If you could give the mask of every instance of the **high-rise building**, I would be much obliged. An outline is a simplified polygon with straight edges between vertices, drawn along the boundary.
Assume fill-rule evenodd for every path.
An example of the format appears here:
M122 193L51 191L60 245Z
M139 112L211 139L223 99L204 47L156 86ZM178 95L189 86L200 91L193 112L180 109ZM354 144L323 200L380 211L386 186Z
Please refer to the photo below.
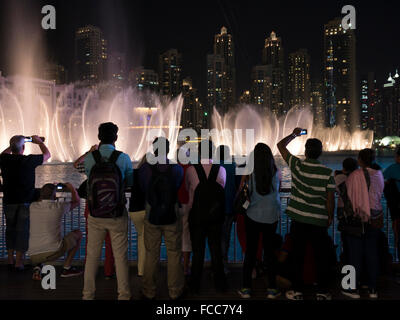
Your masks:
M376 104L376 92L375 88L377 87L376 83L375 74L372 72L370 72L366 75L362 75L360 83L361 87L360 94L360 126L362 130L374 130L374 116L375 112L374 107Z
M288 73L288 99L290 107L297 106L305 106L310 104L310 93L311 89L310 72L310 57L306 49L300 49L297 51L290 54L289 53Z
M159 56L159 80L160 90L162 95L169 96L173 98L178 96L182 91L182 57L180 53L175 49L170 49Z
M209 112L211 112L215 106L219 113L223 114L227 112L228 108L227 101L227 93L226 70L225 59L220 55L210 54L212 55L207 55L207 104Z
M252 103L260 106L262 111L271 110L272 102L272 92L273 88L272 79L272 65L261 65L253 67L251 77L251 99Z
M232 35L228 33L226 27L222 27L220 34L215 35L214 39L213 54L207 55L207 108L211 111L215 106L219 113L224 114L236 104L236 74L234 48L234 44Z
M138 90L143 91L159 92L159 82L158 75L154 70L150 69L139 68L139 69L134 72L132 71L130 76L130 80L131 84L132 85L136 86ZM133 82L136 81L134 85Z
M107 42L104 38L101 30L97 27L90 25L84 27L78 28L75 34L75 80L84 82L88 84L93 85L99 82L106 80L107 58Z
M228 109L234 106L236 102L236 73L235 62L234 43L232 35L228 33L226 27L222 27L220 34L216 34L214 38L214 54L222 56L224 58L226 70L226 101Z
M191 78L185 78L182 85L183 91L183 96L184 100L183 104L181 122L181 126L184 128L191 128L196 130L199 132L203 128L203 124L204 112L205 112L197 94L197 90L192 86L192 82Z
M242 104L250 104L252 103L251 94L250 90L245 90L240 97L239 102Z
M126 79L126 57L125 53L119 52L114 52L116 51L112 52L108 55L108 80L115 80L122 81Z
M276 114L285 114L288 110L286 103L286 86L285 75L284 52L282 45L282 41L280 37L277 37L276 33L273 30L268 38L265 39L265 43L262 54L262 65L272 65L272 77L271 106L272 111Z
M400 79L399 75L396 70L396 73L393 78L390 74L386 84L385 83L383 87L382 98L382 108L381 112L384 114L385 136L400 136Z
M43 69L43 73L42 75L45 80L55 81L56 84L59 85L67 83L67 77L68 79L67 71L63 66L56 63L49 62L44 65Z
M359 103L356 90L357 86L356 77L356 42L354 30L344 30L341 24L341 18L337 18L324 25L324 69L325 99L326 113L325 122L327 127L333 127L337 125L341 125L350 130L359 128Z
M319 81L317 81L312 84L311 95L310 99L313 113L314 124L317 125L323 126L324 124L325 116L324 85Z

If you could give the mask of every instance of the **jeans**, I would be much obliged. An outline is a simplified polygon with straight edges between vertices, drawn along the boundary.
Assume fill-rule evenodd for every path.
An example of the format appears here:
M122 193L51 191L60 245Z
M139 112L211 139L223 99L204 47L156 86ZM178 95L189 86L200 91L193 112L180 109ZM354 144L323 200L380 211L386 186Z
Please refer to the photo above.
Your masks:
M291 234L293 242L293 267L294 273L293 286L293 290L302 292L304 287L303 276L304 260L306 248L308 241L311 243L313 250L317 273L318 292L323 293L327 292L330 274L329 265L329 249L327 243L327 227L323 227L292 221L291 226Z
M379 262L378 249L379 229L368 228L365 234L360 237L346 234L345 236L345 240L347 244L348 252L348 263L356 268L356 277L357 283L361 281L361 276L364 272L364 267L367 275L368 287L375 290L379 273Z
M29 208L30 204L8 204L4 206L4 212L6 219L6 246L7 250L13 250L25 253L28 249L29 245L30 213Z
M215 288L223 290L226 286L226 281L223 262L221 246L221 237L222 223L215 223L207 225L196 225L189 223L191 241L192 243L192 257L191 280L191 286L194 291L198 291L200 289L200 285L202 278L202 274L204 262L206 238L208 238L209 249L211 256L212 268L214 275Z
M273 241L277 226L277 222L270 224L257 222L251 219L246 215L245 219L246 233L246 249L243 270L243 287L247 288L251 288L252 280L252 272L255 265L260 233L262 234L264 255L264 263L267 267L268 283L268 288L275 289L276 287L276 275L277 261L273 245Z
M183 266L181 262L182 258L182 224L179 218L176 223L169 225L152 225L146 218L144 221L144 242L146 251L145 258L145 264L143 278L143 294L148 298L153 298L156 296L158 269L159 269L160 249L162 237L163 235L167 251L167 274L169 295L171 299L176 299L182 294L184 286L184 273Z
M221 239L222 253L224 265L227 266L228 260L228 255L231 237L231 231L234 219L234 214L226 214L224 222L222 228L222 235Z

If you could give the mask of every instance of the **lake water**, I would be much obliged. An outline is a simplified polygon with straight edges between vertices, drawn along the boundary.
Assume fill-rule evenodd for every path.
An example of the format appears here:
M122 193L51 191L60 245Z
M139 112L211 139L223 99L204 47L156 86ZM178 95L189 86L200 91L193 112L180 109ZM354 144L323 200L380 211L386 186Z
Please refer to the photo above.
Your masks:
M50 164L39 167L36 172L36 187L38 188L47 183L70 182L77 187L86 179L85 175L80 173L69 163L63 164ZM83 214L84 210L84 200L81 207L66 215L64 219L64 233L79 228L85 235L85 219ZM327 166L335 170L340 169L343 159L349 156L356 157L356 152L348 152L344 153L331 153L325 154L321 157L320 161ZM231 244L229 254L229 258L231 262L241 262L243 257L240 245L238 240L235 236L236 232L235 226L232 230ZM285 214L285 210L287 203L287 198L288 194L282 194L282 211L281 218L278 225L278 231L283 237L288 231L290 222ZM137 237L135 229L131 222L129 225L129 260L137 260ZM276 157L276 161L278 166L282 172L283 179L282 184L282 188L290 188L291 180L290 171L288 167L281 157ZM6 257L4 220L3 215L0 215L0 224L1 228L0 237L0 259ZM391 227L390 216L389 221L385 221L385 231L388 236L390 252L395 256L393 235ZM337 253L339 254L341 249L340 234L336 229L337 221L335 221L334 226L329 229L329 233L337 246ZM384 169L390 165L393 161L393 157L389 154L384 154L377 157L377 161ZM76 259L84 260L85 255L85 237L76 256ZM163 242L161 249L161 260L166 259L166 249ZM207 249L206 259L210 259L209 253ZM383 201L384 209L386 213L386 203ZM104 250L102 255L104 257Z

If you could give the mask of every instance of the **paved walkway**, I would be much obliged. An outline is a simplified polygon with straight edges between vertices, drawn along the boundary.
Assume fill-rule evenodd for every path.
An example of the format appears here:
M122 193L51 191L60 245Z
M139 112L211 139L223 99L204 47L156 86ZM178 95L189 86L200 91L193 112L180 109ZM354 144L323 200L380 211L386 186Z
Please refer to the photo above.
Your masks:
M62 267L56 266L57 274L56 290L43 290L40 281L35 281L31 280L32 270L28 268L23 273L9 272L6 265L0 264L0 300L80 300L83 286L83 277L71 278L60 278L59 275ZM200 295L195 295L188 294L184 299L191 300L236 300L240 299L236 292L241 283L241 265L233 265L231 268L231 273L228 278L230 288L225 294L217 293L214 289L212 285L210 269L206 267L203 278L203 287ZM394 276L389 274L381 277L379 280L378 289L379 299L396 300L400 300L400 284L396 283ZM103 300L111 300L117 298L116 283L115 279L109 280L105 280L103 276L103 271L101 267L98 273L96 298ZM163 264L160 269L157 300L168 300L168 291L166 285L166 268ZM140 299L141 278L136 276L137 272L136 267L131 267L130 271L131 277L131 286L134 300ZM262 279L257 279L254 283L253 300L261 300L265 299L265 285ZM332 284L332 293L334 299L349 300L340 293L339 286L340 280L338 276L337 282ZM305 299L315 299L312 289L311 288L305 291ZM394 265L394 269L400 271L400 265ZM363 293L362 298L368 299L367 293ZM282 295L279 299L284 299Z

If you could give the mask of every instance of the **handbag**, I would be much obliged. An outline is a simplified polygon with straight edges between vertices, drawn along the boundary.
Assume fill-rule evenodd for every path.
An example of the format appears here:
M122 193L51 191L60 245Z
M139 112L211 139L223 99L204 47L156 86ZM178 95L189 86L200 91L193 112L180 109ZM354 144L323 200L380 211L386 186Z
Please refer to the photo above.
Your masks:
M250 203L251 191L250 189L249 191L249 178L252 185L252 181L251 176L246 176L246 179L243 187L239 192L236 197L234 203L234 211L236 214L245 215L247 211L247 209Z

